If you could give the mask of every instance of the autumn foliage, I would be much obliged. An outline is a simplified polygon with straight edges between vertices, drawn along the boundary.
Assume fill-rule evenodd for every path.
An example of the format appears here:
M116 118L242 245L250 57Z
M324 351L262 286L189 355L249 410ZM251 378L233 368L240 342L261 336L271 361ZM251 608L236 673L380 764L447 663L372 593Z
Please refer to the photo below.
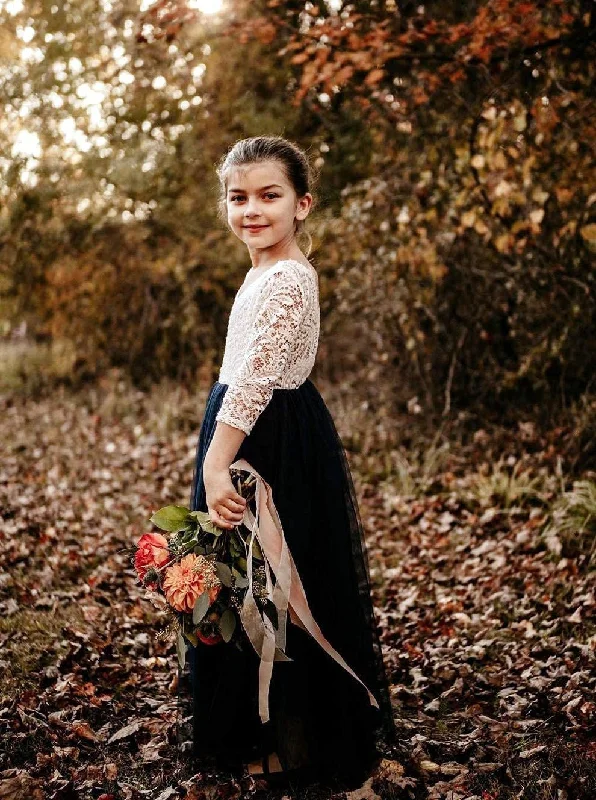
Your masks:
M140 384L167 375L186 381L214 377L221 354L227 313L246 266L246 253L233 249L232 236L216 221L215 161L237 137L277 129L307 146L320 175L320 206L312 217L313 261L320 273L323 325L317 369L334 380L350 382L354 390L387 414L413 409L435 421L460 410L514 419L520 410L546 423L582 399L590 389L596 355L593 332L595 312L594 126L595 14L591 3L577 1L398 4L393 2L336 4L236 2L210 31L198 9L181 2L160 0L134 18L136 71L125 99L134 136L129 150L117 127L111 133L123 160L112 163L115 212L130 216L124 225L106 216L108 209L82 214L70 201L72 181L102 176L106 169L89 156L83 167L65 168L63 187L46 182L15 195L7 206L1 246L7 273L2 288L11 331L25 319L34 337L68 344L70 369L61 371L72 381L97 376L111 366L125 367ZM173 141L145 174L136 165L158 139ZM175 97L194 97L200 84L200 102L183 110Z

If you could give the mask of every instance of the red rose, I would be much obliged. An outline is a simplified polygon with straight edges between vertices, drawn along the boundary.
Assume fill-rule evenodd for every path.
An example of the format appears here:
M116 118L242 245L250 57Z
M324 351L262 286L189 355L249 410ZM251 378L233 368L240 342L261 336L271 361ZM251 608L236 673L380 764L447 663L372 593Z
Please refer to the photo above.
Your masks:
M205 635L197 628L196 633L198 639L205 644L212 645L222 641L222 636L218 634L214 634L210 636Z
M195 633L198 639L205 644L210 645L216 644L224 640L218 629L218 624L221 616L216 612L212 611L207 615L203 625L195 629Z
M167 540L162 534L150 532L142 535L137 543L137 549L134 560L135 568L140 580L143 581L149 569L157 569L161 567L170 560ZM148 588L155 590L157 583L147 584Z

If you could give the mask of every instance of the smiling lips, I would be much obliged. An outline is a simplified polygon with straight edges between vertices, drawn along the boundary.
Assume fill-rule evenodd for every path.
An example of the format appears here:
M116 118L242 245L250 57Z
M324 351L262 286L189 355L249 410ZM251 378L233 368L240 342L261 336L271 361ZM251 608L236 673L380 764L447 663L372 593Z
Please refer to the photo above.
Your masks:
M244 226L249 230L253 231L257 230L260 230L266 227L268 227L264 225L247 225L249 226Z

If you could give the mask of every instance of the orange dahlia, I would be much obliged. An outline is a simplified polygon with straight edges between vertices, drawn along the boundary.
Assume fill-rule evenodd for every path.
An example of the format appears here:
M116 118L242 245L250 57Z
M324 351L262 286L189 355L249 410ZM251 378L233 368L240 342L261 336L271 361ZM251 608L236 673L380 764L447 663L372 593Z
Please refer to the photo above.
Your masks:
M178 563L172 565L166 569L163 584L163 590L169 604L175 609L179 611L191 613L198 597L207 589L209 593L210 604L214 602L221 588L221 584L213 566L204 556L192 554L185 555Z

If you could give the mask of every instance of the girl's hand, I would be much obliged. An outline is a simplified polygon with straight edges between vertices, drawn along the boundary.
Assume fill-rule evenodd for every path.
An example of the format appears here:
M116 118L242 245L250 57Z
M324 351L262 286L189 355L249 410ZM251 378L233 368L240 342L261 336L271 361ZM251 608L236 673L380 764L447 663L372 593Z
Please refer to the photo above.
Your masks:
M242 522L247 501L235 489L231 479L229 469L213 468L205 461L203 471L203 477L206 493L206 501L210 520L219 527L231 529Z

